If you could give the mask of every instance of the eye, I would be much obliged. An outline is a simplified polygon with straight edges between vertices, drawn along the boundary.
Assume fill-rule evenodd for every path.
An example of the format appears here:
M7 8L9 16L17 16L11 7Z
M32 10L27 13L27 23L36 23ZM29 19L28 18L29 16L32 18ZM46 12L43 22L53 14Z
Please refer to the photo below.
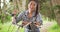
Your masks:
M34 3L29 4L32 5Z
M33 4L32 2L31 5L35 6L34 2Z
M34 5L35 7L35 4Z

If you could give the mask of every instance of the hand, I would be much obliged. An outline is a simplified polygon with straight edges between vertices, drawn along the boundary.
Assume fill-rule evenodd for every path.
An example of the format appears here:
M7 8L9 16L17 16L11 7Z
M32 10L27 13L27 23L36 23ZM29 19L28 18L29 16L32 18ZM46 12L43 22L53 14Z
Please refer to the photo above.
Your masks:
M16 8L13 12L14 15L15 13L15 16L18 12L18 10Z
M18 12L19 11L15 9L12 13L12 16L16 16L16 15Z
M40 26L40 22L34 22L35 26Z
M16 24L16 18L17 10L14 10L12 14L12 23L15 24Z
M25 21L23 21L22 24L23 26L27 25L26 26L30 24L31 24L31 22Z

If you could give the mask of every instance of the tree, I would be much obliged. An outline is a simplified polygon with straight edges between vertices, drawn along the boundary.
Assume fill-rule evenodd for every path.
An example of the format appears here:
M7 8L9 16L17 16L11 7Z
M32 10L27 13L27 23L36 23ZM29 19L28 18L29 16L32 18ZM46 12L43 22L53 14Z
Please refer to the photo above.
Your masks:
M60 12L59 11L60 11L60 0L51 0L52 3L52 6L54 6L56 9L54 9L54 13L55 13L56 18L58 25L60 25ZM59 13L58 13L59 12Z
M4 13L6 8L6 5L5 0L3 2L3 9L1 10L2 12L1 18L1 22L4 23L4 22L6 18L5 19L6 14Z

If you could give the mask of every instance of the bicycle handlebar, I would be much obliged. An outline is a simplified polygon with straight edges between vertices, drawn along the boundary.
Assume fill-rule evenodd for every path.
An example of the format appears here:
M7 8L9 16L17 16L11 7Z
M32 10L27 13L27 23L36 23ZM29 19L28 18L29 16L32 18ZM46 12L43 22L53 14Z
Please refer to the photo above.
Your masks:
M28 25L22 26L24 25L14 24L15 25L16 25L20 27L26 27L30 24L33 22L26 24ZM41 26L38 26L38 28L41 28Z

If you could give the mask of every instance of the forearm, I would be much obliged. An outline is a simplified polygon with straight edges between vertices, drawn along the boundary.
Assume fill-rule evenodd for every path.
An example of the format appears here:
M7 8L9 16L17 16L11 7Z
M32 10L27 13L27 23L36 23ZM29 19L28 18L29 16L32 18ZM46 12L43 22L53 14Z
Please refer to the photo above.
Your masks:
M31 22L26 21L22 21L22 25L25 26L25 25L29 25Z

